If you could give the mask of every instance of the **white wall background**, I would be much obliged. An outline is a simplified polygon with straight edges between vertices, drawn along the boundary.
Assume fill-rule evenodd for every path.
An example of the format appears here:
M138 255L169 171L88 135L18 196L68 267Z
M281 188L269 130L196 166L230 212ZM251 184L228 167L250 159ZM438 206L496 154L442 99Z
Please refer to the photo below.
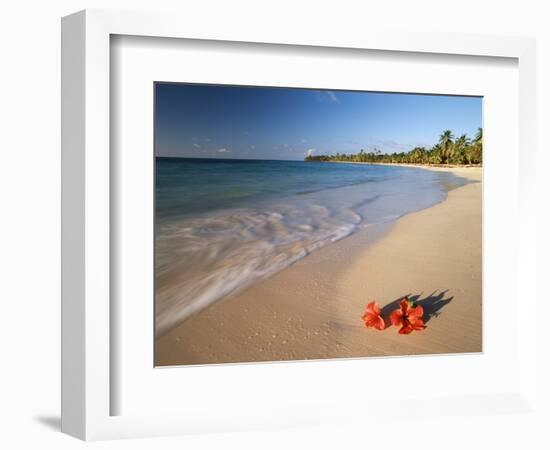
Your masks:
M472 33L529 36L538 38L538 94L539 190L542 209L539 226L539 290L541 299L550 299L542 293L550 266L542 255L550 240L542 231L549 230L549 177L544 169L550 162L546 135L550 120L550 16L546 1L465 0L305 1L255 1L239 0L227 1L59 0L55 1L10 0L0 7L0 153L0 192L2 207L0 222L0 449L49 448L65 449L82 448L85 444L59 433L60 284L59 233L60 219L60 17L84 8L181 11L207 23L214 14L238 25L240 20L257 20L261 17L280 23L281 27L296 26L306 29L313 27L334 31L346 27L367 28L384 24L391 28L432 31L455 31ZM260 448L264 449L295 448L401 448L487 448L549 448L543 439L544 423L506 414L498 417L432 421L428 423L390 424L374 431L367 423L363 430L340 427L171 438L152 440L106 442L88 444L101 449L137 448ZM547 347L539 349L545 370L545 379L549 380L548 359L550 352ZM543 398L550 399L547 387Z

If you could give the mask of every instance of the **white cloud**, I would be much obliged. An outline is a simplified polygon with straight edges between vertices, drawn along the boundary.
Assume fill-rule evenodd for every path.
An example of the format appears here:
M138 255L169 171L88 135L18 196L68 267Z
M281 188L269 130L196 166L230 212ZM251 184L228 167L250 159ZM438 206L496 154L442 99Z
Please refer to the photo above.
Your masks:
M312 156L315 150L314 148L311 148L307 150L306 155L307 156L309 157Z
M328 96L329 100L336 103L340 103L340 101L336 94L332 91L326 91L326 95Z
M196 148L200 148L200 145L196 143L195 143L192 145Z
M227 153L231 151L225 148L221 148L216 151L219 153Z
M301 143L305 143L308 141L304 138L302 138L301 141Z
M251 150L252 149L255 149L256 148L255 145L250 145Z
M313 94L316 100L321 103L326 103L324 102L333 103L340 103L340 99L334 91L324 90L321 90L317 91L312 91Z

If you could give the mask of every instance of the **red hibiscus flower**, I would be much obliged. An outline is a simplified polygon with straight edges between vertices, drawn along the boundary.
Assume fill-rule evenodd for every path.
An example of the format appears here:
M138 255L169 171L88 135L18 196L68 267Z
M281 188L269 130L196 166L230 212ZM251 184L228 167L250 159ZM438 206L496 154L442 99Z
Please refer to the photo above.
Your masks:
M422 319L424 312L422 306L418 305L414 306L414 302L411 301L406 297L400 301L400 308L393 311L390 316L391 323L397 327L401 327L399 330L399 334L409 334L415 330L420 331L426 328Z
M379 305L376 301L372 301L367 305L366 310L362 318L367 328L372 327L378 330L385 330L385 323L383 319L380 314L381 310Z

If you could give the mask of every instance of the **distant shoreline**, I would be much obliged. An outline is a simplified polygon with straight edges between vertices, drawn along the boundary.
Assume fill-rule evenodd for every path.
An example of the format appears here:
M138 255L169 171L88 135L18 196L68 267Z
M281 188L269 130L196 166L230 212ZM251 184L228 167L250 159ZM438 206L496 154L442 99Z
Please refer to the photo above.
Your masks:
M334 160L330 161L320 160L309 160L295 159L291 160L283 159L265 159L243 158L230 158L208 157L167 156L163 156L155 155L155 158L162 159L196 160L199 161L209 161L246 162L294 162L317 163L332 163L347 164L370 165L395 166L415 167L426 168L446 168L450 169L463 168L480 168L484 166L481 164L431 164L411 163L371 162L349 161L338 161Z
M484 166L481 164L470 164L472 165L464 164L430 164L408 163L400 163L378 162L369 162L347 161L307 161L307 160L303 162L314 163L331 163L346 164L369 165L394 166L403 167L433 168L445 168L449 169L464 168L481 168Z

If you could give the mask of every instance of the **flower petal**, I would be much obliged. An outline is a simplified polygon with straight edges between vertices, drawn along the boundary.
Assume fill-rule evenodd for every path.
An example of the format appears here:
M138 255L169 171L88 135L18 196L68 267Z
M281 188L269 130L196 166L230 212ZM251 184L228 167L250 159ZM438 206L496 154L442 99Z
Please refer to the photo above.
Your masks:
M422 318L424 314L424 311L422 306L418 305L416 307L412 308L411 309L409 313L410 316L413 316L418 318Z
M369 313L366 313L363 318L364 321L367 326L373 326L373 324L376 320L377 316L373 314Z
M424 324L423 320L419 319L417 319L412 322L411 323L412 329L419 331L420 331L426 328L425 324Z
M371 312L375 314L380 314L380 308L377 302L375 301L371 301L367 306L367 311Z
M377 320L374 326L376 329L381 331L385 329L385 323L382 317L378 315Z
M409 334L413 331L413 327L407 322L405 322L403 326L400 328L399 333L400 334Z
M408 298L404 297L400 302L400 307L402 312L404 316L407 316L409 313L410 306L408 300Z
M399 326L402 324L403 320L403 314L401 310L399 309L395 309L390 315L390 320L393 326Z

